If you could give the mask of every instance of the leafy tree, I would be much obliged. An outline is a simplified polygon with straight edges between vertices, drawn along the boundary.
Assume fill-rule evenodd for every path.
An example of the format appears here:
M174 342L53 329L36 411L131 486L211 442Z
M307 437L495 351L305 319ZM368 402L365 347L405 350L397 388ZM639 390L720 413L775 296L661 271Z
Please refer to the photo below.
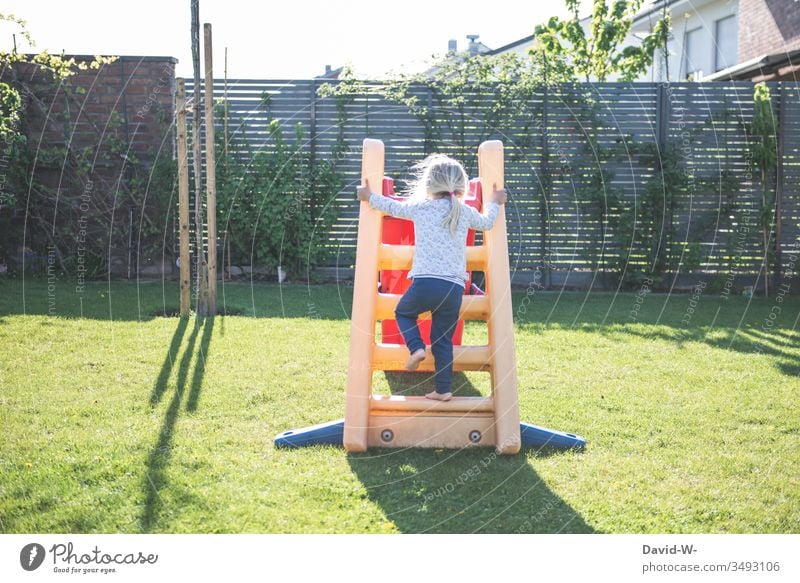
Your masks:
M769 281L772 260L773 234L775 219L775 191L770 187L769 174L777 165L777 118L773 111L770 90L762 81L754 86L754 114L747 131L751 155L750 160L752 167L756 172L761 185L761 195L759 213L759 225L761 229L765 271L763 288L765 297L769 296Z
M536 138L536 111L530 108L532 98L544 79L540 64L511 53L496 55L471 55L466 51L451 51L433 61L428 71L416 73L401 73L379 85L365 83L356 79L353 71L347 68L343 71L339 82L322 85L317 92L320 97L336 96L375 95L406 106L411 114L419 120L423 127L426 153L436 151L449 154L463 160L470 160L477 144L493 135L500 129L515 126L523 129L520 133L532 140ZM478 137L473 133L468 140L466 128L471 125L479 128ZM523 151L528 144L517 142L515 152Z
M623 46L632 26L634 19L644 0L595 0L587 33L581 24L579 0L565 0L566 6L572 14L571 18L563 20L554 16L544 25L537 25L534 33L536 41L530 52L532 59L547 67L549 82L579 81L578 80L605 82L612 74L618 74L622 81L631 81L643 74L652 63L656 49L665 45L670 27L670 18L666 12L639 46Z

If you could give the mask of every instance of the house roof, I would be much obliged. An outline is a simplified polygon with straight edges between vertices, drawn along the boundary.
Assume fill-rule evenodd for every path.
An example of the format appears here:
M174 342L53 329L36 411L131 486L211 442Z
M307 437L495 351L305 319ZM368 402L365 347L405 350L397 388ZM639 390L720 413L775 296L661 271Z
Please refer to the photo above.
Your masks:
M330 69L328 65L325 69L329 69L324 73L315 77L317 79L338 79L343 70L344 66L341 66L335 69Z
M484 53L488 55L493 55L500 54L507 51L517 47L533 40L535 36L532 34L497 48Z
M666 7L672 7L673 5L686 2L686 0L655 0L649 8L645 8L641 10L634 19L634 23L637 23L645 19ZM693 3L697 5L697 2Z
M779 69L789 66L800 66L800 49L796 49L792 51L775 53L767 55L763 55L735 65L719 71L713 74L703 77L700 81L739 80L748 80L756 77L778 72Z
M479 41L475 43L477 46L477 55L491 55L495 52L483 43ZM463 59L468 50L461 50L463 51L451 52L448 56L448 60L453 61L457 59ZM439 65L432 65L422 73L426 75L431 75L441 68Z

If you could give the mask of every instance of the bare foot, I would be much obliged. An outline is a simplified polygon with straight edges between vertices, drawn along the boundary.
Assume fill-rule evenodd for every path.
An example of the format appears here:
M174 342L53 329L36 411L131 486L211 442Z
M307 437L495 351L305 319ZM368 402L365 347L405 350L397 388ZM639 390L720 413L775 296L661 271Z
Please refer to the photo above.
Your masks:
M426 354L424 349L419 349L411 354L408 359L405 366L407 370L412 371L417 369L419 365L425 358Z
M435 391L425 394L426 398L434 400L447 401L451 400L452 396L452 392L443 393L439 393Z

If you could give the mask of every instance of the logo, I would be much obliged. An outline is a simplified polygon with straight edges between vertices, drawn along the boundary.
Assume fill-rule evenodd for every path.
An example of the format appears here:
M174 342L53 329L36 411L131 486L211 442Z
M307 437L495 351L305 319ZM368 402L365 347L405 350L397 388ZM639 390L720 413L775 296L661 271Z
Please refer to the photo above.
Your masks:
M23 547L20 553L20 563L23 569L27 571L33 571L40 567L45 558L45 550L43 546L37 543L30 543Z

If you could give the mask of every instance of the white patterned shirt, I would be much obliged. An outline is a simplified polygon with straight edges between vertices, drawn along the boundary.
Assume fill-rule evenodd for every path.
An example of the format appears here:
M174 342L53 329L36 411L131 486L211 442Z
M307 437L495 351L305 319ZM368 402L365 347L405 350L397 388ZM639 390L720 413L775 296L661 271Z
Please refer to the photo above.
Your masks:
M468 276L466 269L466 240L468 229L489 230L493 225L499 210L499 204L492 202L485 204L486 214L481 214L474 208L463 203L454 196L452 203L461 204L461 211L455 235L451 235L450 228L443 223L449 214L451 202L450 197L417 201L411 200L400 202L385 196L373 193L368 201L372 207L393 216L412 220L414 224L415 238L415 249L412 267L408 274L409 279L416 277L429 277L454 282L464 287Z

